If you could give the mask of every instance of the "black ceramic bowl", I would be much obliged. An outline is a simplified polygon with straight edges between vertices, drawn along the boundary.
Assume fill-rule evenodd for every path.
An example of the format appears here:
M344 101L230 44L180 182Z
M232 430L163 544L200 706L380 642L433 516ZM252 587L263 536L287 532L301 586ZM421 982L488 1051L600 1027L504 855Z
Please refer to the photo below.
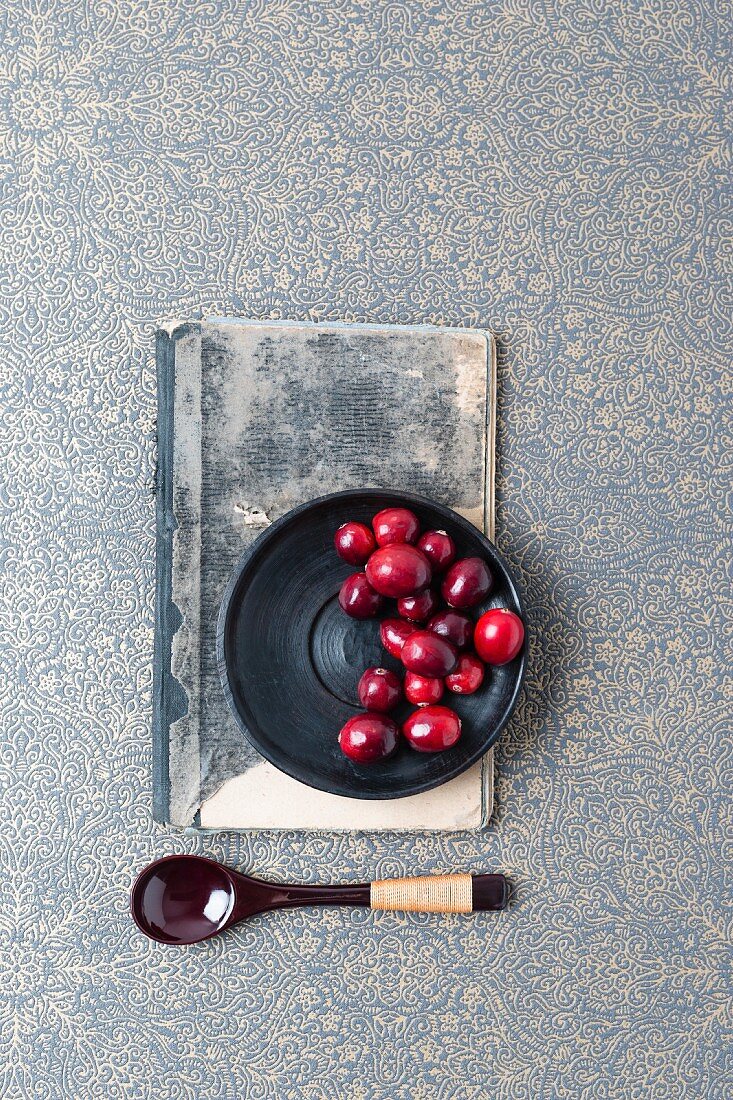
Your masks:
M386 799L412 795L440 785L469 768L495 742L516 704L525 668L525 649L509 665L489 670L481 689L472 696L447 695L442 701L455 708L463 722L463 734L456 746L442 753L424 754L412 750L404 741L392 759L369 767L355 764L342 754L336 737L344 722L359 711L357 683L367 666L387 667L402 672L401 664L387 654L380 644L379 620L357 621L345 615L336 598L343 579L356 569L339 559L332 544L337 527L349 519L368 523L378 510L394 504L406 505L417 514L424 529L447 529L457 544L458 556L481 556L491 567L495 584L488 600L470 613L475 618L490 606L509 607L523 617L521 603L510 572L492 543L469 522L451 510L425 498L402 492L369 489L332 494L296 508L269 527L242 557L224 592L217 632L217 654L224 691L240 729L260 753L283 772L312 787L343 796L366 799ZM406 703L391 715L400 723L414 707ZM395 603L389 600L384 615L396 615Z

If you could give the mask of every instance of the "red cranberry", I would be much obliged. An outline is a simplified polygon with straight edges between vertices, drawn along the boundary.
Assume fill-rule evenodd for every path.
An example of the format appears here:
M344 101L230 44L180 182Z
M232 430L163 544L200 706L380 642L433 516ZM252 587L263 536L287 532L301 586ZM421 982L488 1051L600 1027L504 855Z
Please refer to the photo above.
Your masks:
M427 556L435 573L441 573L454 561L456 550L453 539L443 530L425 532L418 540L417 547Z
M343 524L337 531L334 540L335 549L339 556L345 561L353 565L363 565L376 548L376 540L371 530L363 523L352 521Z
M366 566L366 574L370 584L380 595L396 598L414 595L428 586L431 579L431 570L429 562L422 553L412 546L404 544L394 544L376 550L369 559Z
M486 563L479 557L468 557L455 562L446 572L441 588L443 597L449 605L459 608L472 607L481 602L489 593L493 584L493 577Z
M387 712L393 709L400 701L402 697L402 689L400 681L395 673L383 668L368 668L360 679L357 690L359 701L362 707L369 711Z
M414 622L422 622L428 619L436 612L440 602L436 593L432 589L428 588L418 595L405 597L397 600L397 609L400 616Z
M461 734L461 720L455 712L446 706L430 705L419 709L409 716L403 726L403 733L412 747L420 752L436 752L452 747L458 740Z
M338 598L340 606L350 617L358 619L368 619L376 616L383 604L383 599L370 585L364 573L357 572L346 578L341 587Z
M430 619L427 624L427 629L445 638L459 649L465 649L470 645L473 637L474 623L468 616L460 612L449 609L439 612Z
M438 703L443 695L444 684L442 679L425 677L413 672L408 671L405 676L404 687L404 692L408 701L418 706L423 706Z
M522 621L514 612L505 608L493 608L484 613L479 619L475 629L474 643L479 656L486 662L493 665L502 665L512 660L521 650L525 633Z
M380 625L380 636L382 644L389 654L396 659L400 659L403 646L408 637L418 629L413 625L400 619L392 618L385 618Z
M484 679L485 668L482 662L473 654L460 654L455 670L445 678L445 685L449 691L458 694L472 694L480 687Z
M427 630L419 630L409 636L402 649L401 658L404 665L410 671L426 677L444 677L453 671L457 662L457 651L450 642Z
M339 734L339 745L344 754L352 760L361 764L377 763L388 758L396 750L399 734L398 726L384 714L368 713L353 717L346 722Z
M381 547L393 544L413 544L417 541L420 531L420 525L417 516L407 508L399 507L385 508L375 515L372 522L377 544Z

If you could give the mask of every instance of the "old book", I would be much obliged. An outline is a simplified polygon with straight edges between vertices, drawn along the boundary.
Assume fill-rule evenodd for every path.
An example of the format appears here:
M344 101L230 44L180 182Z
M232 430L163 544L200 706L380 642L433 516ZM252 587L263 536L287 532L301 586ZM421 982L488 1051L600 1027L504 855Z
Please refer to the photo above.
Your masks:
M346 799L310 789L276 770L247 743L227 709L216 666L214 637L221 592L241 553L269 523L303 501L342 489L372 486L412 490L447 504L493 536L495 383L495 342L488 332L447 328L317 324L216 319L193 323L175 322L158 332L157 351L159 395L157 514L158 549L154 686L154 815L178 827L225 830L272 829L341 830L453 830L481 828L491 812L493 781L492 754L458 778L434 790L408 798L385 801Z

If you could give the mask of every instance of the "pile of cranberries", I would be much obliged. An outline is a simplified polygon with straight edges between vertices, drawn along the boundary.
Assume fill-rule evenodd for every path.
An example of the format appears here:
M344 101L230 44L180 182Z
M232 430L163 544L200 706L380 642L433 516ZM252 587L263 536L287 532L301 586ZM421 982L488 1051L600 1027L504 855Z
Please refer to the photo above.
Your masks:
M345 579L338 594L341 608L354 619L370 619L382 612L388 599L396 600L397 615L383 618L379 629L385 650L406 668L403 682L394 672L381 668L368 668L359 681L358 697L365 712L349 719L339 733L339 745L346 756L362 765L385 760L396 750L401 733L414 750L433 753L453 747L461 736L461 720L454 710L440 703L445 693L470 694L481 688L486 672L485 665L503 665L518 655L525 637L522 620L508 608L489 609L475 623L466 612L483 601L493 588L493 577L486 563L479 557L456 558L456 547L450 535L441 529L421 532L418 517L406 507L389 507L374 516L371 529L365 523L350 521L338 528L334 541L338 555L351 565L364 567ZM404 698L417 707L400 727L388 715Z

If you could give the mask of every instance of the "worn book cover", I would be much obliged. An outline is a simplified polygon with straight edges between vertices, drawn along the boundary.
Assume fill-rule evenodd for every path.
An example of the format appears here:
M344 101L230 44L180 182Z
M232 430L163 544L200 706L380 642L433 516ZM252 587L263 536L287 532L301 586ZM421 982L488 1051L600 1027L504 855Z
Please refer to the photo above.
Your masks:
M157 502L157 582L154 687L154 812L156 819L179 827L226 830L269 829L343 830L462 830L484 826L491 811L493 780L492 754L450 783L416 796L382 801L348 799L314 790L282 774L256 752L239 731L227 707L216 667L215 630L221 596L229 575L243 551L267 525L297 505L324 494L350 488L379 487L412 490L450 506L493 536L494 488L495 344L490 332L424 326L341 325L216 319L199 322L174 322L158 331L157 344L159 400Z

